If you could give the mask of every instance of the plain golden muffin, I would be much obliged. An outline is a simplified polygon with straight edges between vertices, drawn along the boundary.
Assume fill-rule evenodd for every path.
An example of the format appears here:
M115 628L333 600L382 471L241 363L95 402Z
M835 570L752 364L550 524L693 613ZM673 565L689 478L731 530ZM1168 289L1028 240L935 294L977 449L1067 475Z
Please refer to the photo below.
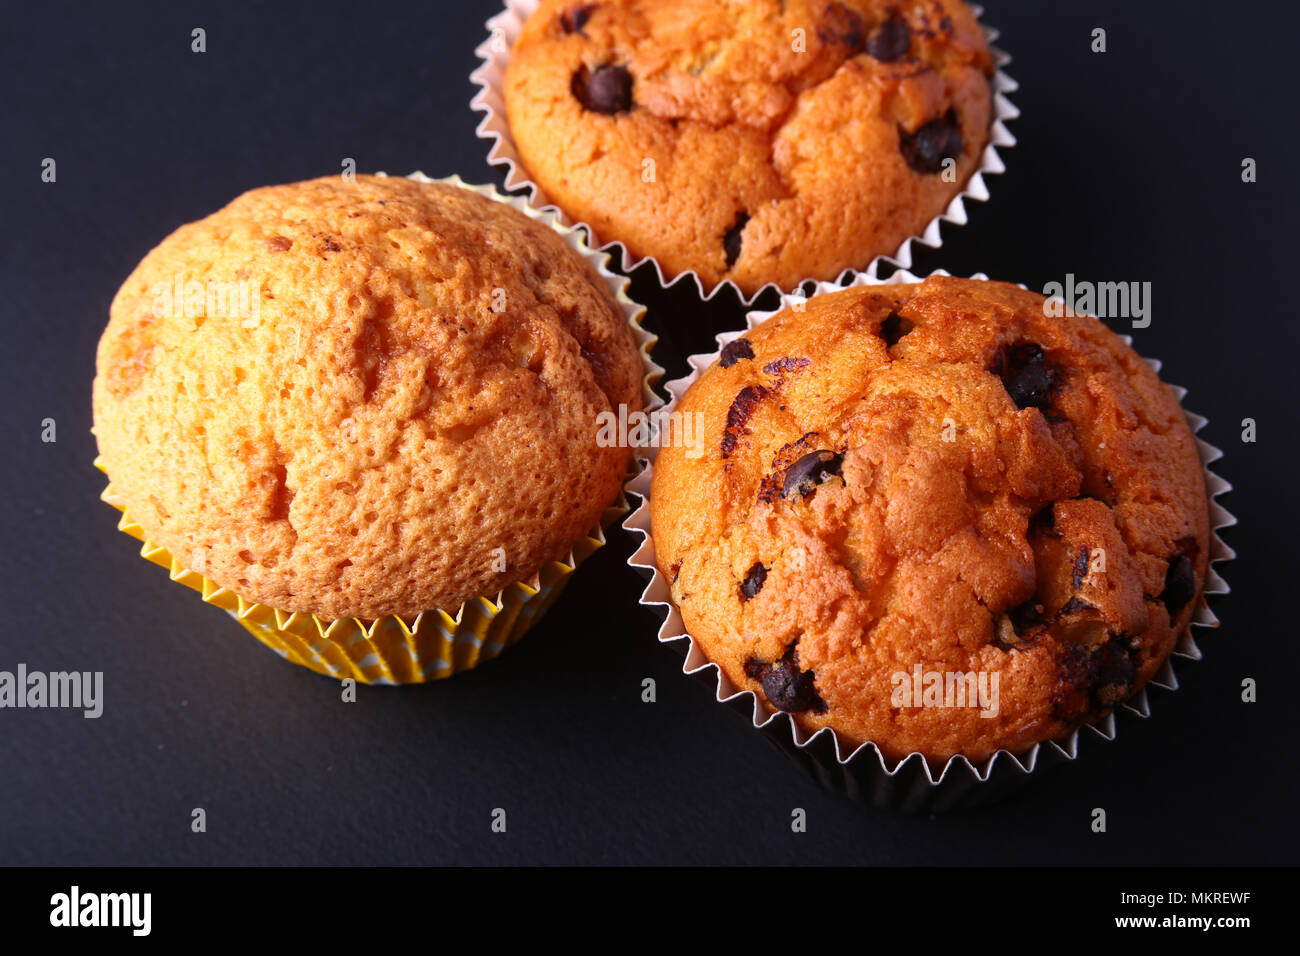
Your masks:
M503 94L511 136L526 172L569 216L592 225L602 242L621 240L635 257L655 257L669 278L694 269L707 289L728 278L749 294L770 281L788 289L806 278L828 279L890 253L943 212L976 169L990 136L992 55L974 15L961 0L747 0L743 3L712 0L544 0L524 25L510 55Z
M617 497L629 462L629 449L597 447L596 418L605 410L640 407L643 366L630 326L603 278L551 228L466 188L360 175L353 183L334 177L249 191L212 216L179 228L146 256L116 295L99 348L93 393L95 433L111 484L152 541L167 548L179 562L249 601L329 619L411 615L438 607L453 614L464 602L529 578L546 562L563 557ZM202 287L198 297L166 295L187 282ZM212 290L232 291L224 307Z
M1002 748L1017 753L1104 714L1148 682L1189 626L1208 568L1209 505L1197 445L1174 393L1130 347L1093 317L1047 317L1042 296L1003 283L933 277L920 284L859 287L811 298L802 314L787 309L731 342L685 394L676 409L697 419L705 454L693 459L684 448L665 447L656 459L650 502L657 561L692 638L731 681L812 731L828 726L851 745L872 740L889 759L916 752L938 760L960 754L977 761ZM920 673L998 675L997 713L895 699L896 674L916 675Z

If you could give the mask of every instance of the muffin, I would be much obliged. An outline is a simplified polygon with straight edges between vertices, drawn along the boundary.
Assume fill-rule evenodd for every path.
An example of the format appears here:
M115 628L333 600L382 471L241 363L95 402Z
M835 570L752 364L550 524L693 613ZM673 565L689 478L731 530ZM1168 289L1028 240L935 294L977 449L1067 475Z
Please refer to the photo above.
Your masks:
M1188 629L1200 599L1210 555L1209 504L1197 445L1175 394L1131 348L1091 316L1052 316L1042 296L1002 283L934 277L920 283L864 286L812 297L801 311L786 309L728 344L684 394L673 411L693 418L704 452L668 446L656 458L649 502L655 559L695 646L740 690L750 690L769 712L786 712L807 734L830 728L848 751L870 741L891 761L917 752L937 763L958 755L977 763L1002 749L1017 754L1099 718L1147 684ZM947 694L964 683L967 700Z
M539 573L568 556L619 496L631 450L597 443L597 419L604 411L641 408L644 367L633 326L605 277L548 225L462 185L359 175L353 183L334 177L252 190L205 219L181 227L145 257L116 295L99 347L93 393L95 435L114 496L150 543L239 602L317 621L404 619L404 625L435 608L453 625L465 604L525 581L537 591Z
M724 4L692 0L544 0L527 20L511 52L502 90L510 134L525 171L566 214L593 227L601 242L620 241L634 257L653 257L669 279L692 270L707 288L729 279L748 295L770 282L787 289L808 278L829 279L892 252L943 212L976 170L991 134L993 57L973 13L961 0L793 0Z

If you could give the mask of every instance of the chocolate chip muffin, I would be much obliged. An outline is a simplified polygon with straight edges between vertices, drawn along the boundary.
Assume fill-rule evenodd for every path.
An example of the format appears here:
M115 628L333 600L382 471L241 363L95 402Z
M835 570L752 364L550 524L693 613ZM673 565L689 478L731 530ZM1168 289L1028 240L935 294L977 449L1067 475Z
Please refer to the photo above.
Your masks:
M705 454L665 447L656 459L650 501L656 557L692 639L729 680L811 731L829 727L850 746L872 741L891 760L917 751L936 761L960 754L976 762L1001 749L1019 753L1106 713L1149 681L1189 626L1207 573L1210 510L1196 442L1174 393L1130 347L1091 316L1048 317L1042 296L1002 283L934 277L922 283L857 287L811 298L803 313L786 309L728 344L685 394L675 410L696 419ZM930 678L993 688L993 700L979 705L917 692Z
M727 4L697 0L544 0L525 24L510 56L503 92L511 136L526 172L567 215L593 226L600 241L622 241L634 257L654 257L669 278L693 269L708 289L728 278L748 294L771 282L788 289L807 277L827 279L891 253L942 213L977 168L990 135L992 57L980 26L961 0L764 0Z
M249 602L329 620L448 611L535 575L543 565L563 557L620 494L630 450L597 444L597 415L623 406L640 409L643 365L630 325L604 278L552 228L466 187L360 175L353 183L334 177L252 190L203 220L181 227L147 255L118 292L99 349L93 393L95 434L114 491L151 542L166 548L179 563Z

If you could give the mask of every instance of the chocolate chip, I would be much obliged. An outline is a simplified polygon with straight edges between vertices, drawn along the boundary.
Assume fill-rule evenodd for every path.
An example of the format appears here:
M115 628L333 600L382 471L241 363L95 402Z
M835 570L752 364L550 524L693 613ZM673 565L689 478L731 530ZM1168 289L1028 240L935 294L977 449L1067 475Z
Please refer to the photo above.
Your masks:
M1129 696L1136 671L1132 657L1122 638L1114 638L1106 641L1094 659L1092 679L1089 688L1089 695L1094 708L1100 710L1110 709Z
M944 116L929 122L910 134L900 129L900 150L909 167L918 173L931 174L942 172L945 159L955 159L961 155L964 146L957 117L951 108Z
M1072 586L1077 589L1081 586L1083 581L1087 578L1089 571L1089 552L1086 546L1079 550L1074 561L1071 574Z
M778 662L769 664L753 659L744 664L744 672L751 679L761 681L762 690L769 702L779 710L790 713L810 711L823 714L827 708L815 686L815 674L811 671L801 671L798 666L796 644L792 642Z
M762 678L763 693L776 708L785 712L796 713L811 710L824 711L825 707L815 687L815 678L813 672L799 672L795 664L783 660L772 666Z
M730 341L722 350L719 363L722 368L730 368L741 360L752 360L754 356L752 345L746 338L742 337Z
M633 104L632 95L633 80L627 69L622 65L608 64L591 71L584 65L574 74L571 86L573 94L587 110L601 114L611 115L631 109Z
M1058 617L1071 615L1096 610L1094 606L1075 597L1071 597L1061 609L1058 613Z
M737 395L728 411L726 425L721 441L721 449L722 457L726 458L736 449L740 435L747 433L746 424L758 404L768 393L767 389L761 386L746 386Z
M1046 362L1042 347L1034 343L1023 342L1007 346L1000 352L994 371L999 374L1009 395L1019 409L1033 408L1051 409L1052 393L1060 386L1063 376L1060 369Z
M863 22L860 14L838 2L831 2L824 9L818 21L816 31L819 39L826 44L843 44L852 49L858 49L863 43Z
M1170 557L1165 579L1165 585L1160 597L1172 617L1180 611L1196 596L1196 584L1194 554L1199 550L1195 539L1187 538L1178 542L1179 550Z
M1059 663L1059 682L1052 696L1054 715L1060 719L1075 720L1087 714L1109 710L1130 695L1136 671L1130 639L1123 635L1107 635L1103 640L1091 642L1074 642L1065 645Z
M755 597L761 590L765 582L768 569L760 562L756 562L748 571L740 586L741 600L747 601Z
M767 390L761 386L746 386L737 395L728 411L726 428L730 430L742 427L750 416L758 403L766 394Z
M737 216L732 226L728 229L723 238L723 246L726 259L726 269L732 268L740 255L742 246L742 233L750 218L746 212L741 211Z
M817 450L804 455L792 464L785 474L782 487L782 497L792 499L797 495L803 499L811 495L818 485L841 473L843 455L829 450Z
M785 357L766 364L762 370L767 374L783 378L786 372L793 371L811 365L811 360L805 357Z
M902 317L892 311L883 321L880 327L880 335L885 341L887 348L892 348L904 336L910 333L915 327L915 323Z
M771 504L781 495L784 479L784 473L799 455L806 454L808 449L815 448L819 437L817 432L808 432L798 439L782 446L773 456L770 471L762 480L757 497L759 502Z
M273 252L281 252L286 251L292 247L292 241L288 238L280 235L276 235L267 239L266 244L269 250Z
M596 4L586 4L573 7L561 13L559 19L561 28L565 34L577 33L584 36L583 29L590 18L591 13L595 8Z
M866 44L866 52L881 62L892 62L906 55L910 46L910 29L902 19L890 18L879 25L868 38Z

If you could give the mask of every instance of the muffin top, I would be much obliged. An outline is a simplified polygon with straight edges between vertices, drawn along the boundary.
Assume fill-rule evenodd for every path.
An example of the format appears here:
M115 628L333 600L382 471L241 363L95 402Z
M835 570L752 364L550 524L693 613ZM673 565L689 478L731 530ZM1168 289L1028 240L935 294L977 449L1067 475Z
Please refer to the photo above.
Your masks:
M464 187L359 175L353 183L334 177L249 191L209 217L180 228L147 255L117 293L99 347L93 392L95 433L112 486L151 541L166 547L180 563L250 601L327 618L411 615L438 607L454 614L463 602L531 577L545 562L563 557L617 495L628 464L628 449L597 446L597 415L621 404L640 408L643 365L630 326L603 278L551 228Z
M543 0L513 46L503 93L512 137L527 174L570 216L593 225L601 241L621 240L635 256L654 256L669 278L694 269L707 289L728 278L749 294L769 281L789 289L805 278L832 278L845 269L865 267L876 255L891 254L944 210L976 168L990 136L992 55L972 12L959 0L751 0L723 4L710 0Z
M650 497L657 561L690 634L737 688L749 690L811 731L830 726L849 744L873 741L889 759L917 751L937 760L960 754L979 761L1001 747L1016 753L1103 714L1149 680L1189 625L1208 566L1208 501L1196 444L1175 394L1132 349L1093 317L1048 317L1042 296L1002 283L936 277L919 284L859 287L811 298L802 313L787 309L733 341L686 392L676 409L694 418L704 453L668 446L657 457ZM944 683L971 673L996 695L990 708L919 693L935 673Z

